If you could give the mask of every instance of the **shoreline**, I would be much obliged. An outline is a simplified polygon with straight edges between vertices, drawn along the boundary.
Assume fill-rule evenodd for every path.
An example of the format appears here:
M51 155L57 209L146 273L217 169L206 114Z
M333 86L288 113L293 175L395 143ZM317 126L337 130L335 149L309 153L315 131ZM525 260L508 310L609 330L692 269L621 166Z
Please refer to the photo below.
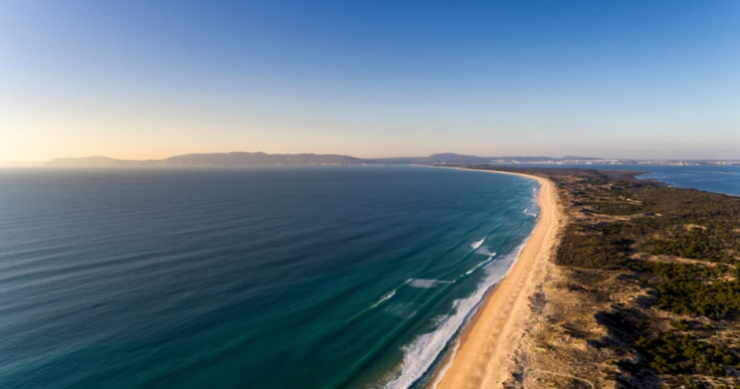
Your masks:
M530 299L544 281L547 266L553 250L557 245L564 218L556 187L553 182L545 178L532 175L502 171L456 168L462 170L482 171L490 173L515 175L535 180L540 184L537 201L540 207L539 219L532 233L505 278L489 291L477 311L463 330L457 341L456 352L447 357L451 359L442 363L444 367L431 382L437 383L433 389L467 389L479 387L493 388L499 387L509 378L519 344L532 314Z

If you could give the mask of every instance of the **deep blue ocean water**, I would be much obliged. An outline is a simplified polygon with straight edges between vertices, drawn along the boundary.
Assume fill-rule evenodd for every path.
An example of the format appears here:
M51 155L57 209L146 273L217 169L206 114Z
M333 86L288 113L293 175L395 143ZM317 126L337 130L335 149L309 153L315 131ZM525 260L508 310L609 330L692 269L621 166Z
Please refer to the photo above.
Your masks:
M0 388L406 388L426 385L456 336L488 289L503 277L535 223L534 182L516 177L478 172L412 167L330 167L190 170L78 170L0 169ZM580 165L587 168L647 171L640 177L658 179L671 185L740 195L740 167L699 167Z
M507 175L417 167L319 167L191 170L76 170L0 169L0 388L220 388L405 388L427 384L454 336L470 316L488 288L503 277L537 220L532 205L535 182Z

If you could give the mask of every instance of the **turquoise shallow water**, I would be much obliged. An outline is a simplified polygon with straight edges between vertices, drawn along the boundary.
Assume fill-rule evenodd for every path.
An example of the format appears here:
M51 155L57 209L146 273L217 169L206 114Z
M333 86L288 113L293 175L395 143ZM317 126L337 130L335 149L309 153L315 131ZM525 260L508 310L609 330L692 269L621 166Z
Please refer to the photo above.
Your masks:
M0 388L405 388L423 385L488 288L504 275L537 220L532 205L535 182L506 175L441 169L400 167L335 167L190 170L0 170Z

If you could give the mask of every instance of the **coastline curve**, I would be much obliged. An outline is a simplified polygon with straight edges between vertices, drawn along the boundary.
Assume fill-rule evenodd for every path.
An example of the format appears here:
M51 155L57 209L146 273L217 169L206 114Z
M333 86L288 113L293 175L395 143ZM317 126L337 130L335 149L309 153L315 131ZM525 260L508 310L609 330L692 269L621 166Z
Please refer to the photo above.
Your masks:
M525 174L500 171L475 169L463 169L493 173L516 175L535 180L540 184L538 199L540 211L540 219L518 258L507 275L488 295L475 316L464 330L455 353L451 356L451 360L435 380L435 388L445 389L499 388L508 377L514 362L514 355L532 313L529 304L530 297L536 293L537 288L544 280L549 260L556 245L565 220L555 184L546 178Z

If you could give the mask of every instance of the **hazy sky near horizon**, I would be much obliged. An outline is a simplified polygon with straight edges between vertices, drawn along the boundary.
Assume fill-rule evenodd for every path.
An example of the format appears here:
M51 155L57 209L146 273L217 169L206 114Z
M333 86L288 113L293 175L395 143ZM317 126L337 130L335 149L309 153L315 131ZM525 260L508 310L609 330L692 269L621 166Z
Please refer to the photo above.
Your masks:
M491 156L576 154L592 156L654 158L740 158L740 0L632 1L541 1L519 0L495 1L188 1L0 0L0 161L34 161L95 155L134 159L161 158L183 153L239 151L340 153L363 157L412 156L451 152Z

